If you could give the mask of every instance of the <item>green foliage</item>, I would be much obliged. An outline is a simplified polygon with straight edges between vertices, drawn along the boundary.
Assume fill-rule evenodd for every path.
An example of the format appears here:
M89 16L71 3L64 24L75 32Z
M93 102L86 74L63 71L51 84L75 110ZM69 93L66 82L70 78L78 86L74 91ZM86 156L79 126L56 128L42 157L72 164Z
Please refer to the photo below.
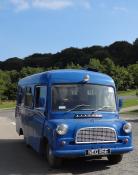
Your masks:
M110 45L105 47L99 46L94 46L81 49L71 47L63 50L55 54L43 54L37 53L27 57L23 59L16 58L11 58L4 61L0 61L0 101L8 99L9 100L15 100L16 98L17 83L21 78L37 73L54 69L65 69L63 68L72 69L79 69L86 66L91 68L96 69L111 76L114 80L118 90L137 89L138 87L138 37L133 44L129 43L125 41L116 42ZM138 95L138 91L136 94Z
M138 64L129 65L127 68L118 66L119 65L116 66L113 61L109 58L107 58L103 61L98 60L100 59L92 58L89 63L85 66L92 68L92 69L96 69L111 76L114 80L118 90L125 90L129 89L136 88L138 87ZM22 71L11 70L13 71L4 71L0 70L0 100L6 100L6 99L10 100L14 100L16 99L17 83L21 78L37 73L54 69L59 69L59 67L52 67L46 68L36 67L38 68L30 67L25 67L20 70ZM68 65L64 68L71 69L79 69L82 67L78 64L74 64L72 61L70 64L66 64Z
M103 69L104 71L103 72L111 76L114 80L116 84L117 89L120 90L126 90L133 87L134 83L134 76L133 78L132 74L129 73L128 69L124 67L116 66L112 60L108 58L106 58L103 62L104 69Z
M122 67L116 66L114 72L113 78L116 84L118 90L126 90L132 87L134 83L133 80L133 78L126 68Z
M126 41L118 41L108 46L103 47L101 46L94 46L80 49L71 47L63 50L62 51L55 54L46 53L48 54L46 54L36 53L22 59L16 57L12 58L10 58L4 61L0 61L0 69L3 70L10 70L8 71L15 70L20 71L25 67L35 67L33 68L41 67L47 69L50 67L55 67L64 68L73 63L73 64L77 65L77 64L83 67L86 65L88 65L91 59L94 58L99 59L102 63L106 58L110 58L113 61L115 65L123 66L126 67L131 64L135 64L138 60L138 37L134 42L133 44L130 43Z
M55 67L57 66L53 67L50 67L46 69L46 71L55 70L59 69L59 67Z
M134 45L138 45L138 39L137 37L133 44Z
M44 68L39 68L41 67L36 68L30 67L24 67L20 72L20 78L21 78L34 74L39 73L44 71Z
M135 88L138 88L138 64L134 64L129 66L128 67L128 72L130 73L134 80L134 84Z
M6 88L8 81L9 83L10 78L7 72L1 71L0 69L0 100L6 99L5 93L4 95L5 89Z
M138 90L136 90L136 95L138 98Z
M115 65L113 61L109 58L106 58L102 63L104 67L104 73L105 73L113 77L115 73Z
M104 72L104 67L101 63L100 60L93 58L92 60L91 58L88 66L89 67L93 69L100 70L98 71Z
M72 61L71 64L67 64L66 69L80 69L81 67L79 64L75 65Z
M16 57L14 58L12 58L8 59L1 64L0 68L4 70L10 70L8 71L13 70L18 70L18 71L22 69L23 65L24 60L23 62L23 60Z
M19 80L20 79L29 75L31 75L37 73L42 72L45 70L42 68L36 68L26 67L25 69L25 67L19 72L15 71L17 70L8 71L4 71L0 70L0 100L15 100L16 98L17 84Z
M132 57L131 58L132 51L134 46L126 41L118 41L120 42L116 42L110 45L108 49L112 59L113 60L115 64L117 64L121 66L126 66L131 63ZM133 63L135 63L135 60L133 60Z

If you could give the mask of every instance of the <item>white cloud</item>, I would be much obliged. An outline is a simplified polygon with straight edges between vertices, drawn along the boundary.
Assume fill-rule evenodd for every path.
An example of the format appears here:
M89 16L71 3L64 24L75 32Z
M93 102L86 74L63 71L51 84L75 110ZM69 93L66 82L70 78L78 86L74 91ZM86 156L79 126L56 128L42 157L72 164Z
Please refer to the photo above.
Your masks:
M120 12L126 12L124 13L128 12L128 9L126 7L122 7L116 6L112 8L114 9L112 10Z
M29 8L29 1L27 0L10 0L11 4L15 7L16 11L20 11L25 10Z
M72 6L73 5L73 1L71 0L32 0L32 6L38 8L43 8L55 10L57 9L61 9Z
M10 2L14 7L17 12L25 10L31 8L45 9L56 10L62 9L75 6L81 6L86 9L90 9L91 7L91 0L9 0Z

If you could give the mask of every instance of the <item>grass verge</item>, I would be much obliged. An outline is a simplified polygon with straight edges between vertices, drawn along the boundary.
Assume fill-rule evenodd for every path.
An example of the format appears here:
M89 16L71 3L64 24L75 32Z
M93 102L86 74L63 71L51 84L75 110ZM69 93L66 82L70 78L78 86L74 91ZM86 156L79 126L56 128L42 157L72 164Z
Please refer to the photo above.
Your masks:
M134 106L137 106L138 104L138 99L128 99L124 100L123 104L123 108Z
M118 96L123 96L136 95L136 90L128 90L126 91L119 91L117 92Z
M1 101L0 104L0 109L9 108L14 108L16 106L16 102L14 101Z

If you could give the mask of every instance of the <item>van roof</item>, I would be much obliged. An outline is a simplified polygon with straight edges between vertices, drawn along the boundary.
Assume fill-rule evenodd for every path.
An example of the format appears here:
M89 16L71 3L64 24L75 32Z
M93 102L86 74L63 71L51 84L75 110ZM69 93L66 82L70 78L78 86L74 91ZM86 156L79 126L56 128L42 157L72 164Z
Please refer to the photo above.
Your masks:
M98 84L107 85L115 86L113 79L109 76L105 74L97 72L81 69L62 69L58 70L53 70L40 73L29 76L26 77L20 80L18 84L21 85L41 84L45 84L52 83L50 84L59 83L78 83L83 81L84 76L89 75L90 77L90 79L88 83Z

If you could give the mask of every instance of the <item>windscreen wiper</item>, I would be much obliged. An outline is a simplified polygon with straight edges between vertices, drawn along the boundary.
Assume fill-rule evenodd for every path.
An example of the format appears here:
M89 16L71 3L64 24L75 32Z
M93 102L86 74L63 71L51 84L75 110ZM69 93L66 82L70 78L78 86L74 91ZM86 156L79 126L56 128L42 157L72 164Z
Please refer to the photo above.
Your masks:
M101 107L93 111L92 112L92 113L96 113L98 111L102 110L106 108L111 108L109 109L113 108L112 109L114 108L111 106L104 106L102 107Z
M70 109L67 111L65 112L69 112L81 107L90 107L90 105L82 104L78 105L77 104L74 108Z

